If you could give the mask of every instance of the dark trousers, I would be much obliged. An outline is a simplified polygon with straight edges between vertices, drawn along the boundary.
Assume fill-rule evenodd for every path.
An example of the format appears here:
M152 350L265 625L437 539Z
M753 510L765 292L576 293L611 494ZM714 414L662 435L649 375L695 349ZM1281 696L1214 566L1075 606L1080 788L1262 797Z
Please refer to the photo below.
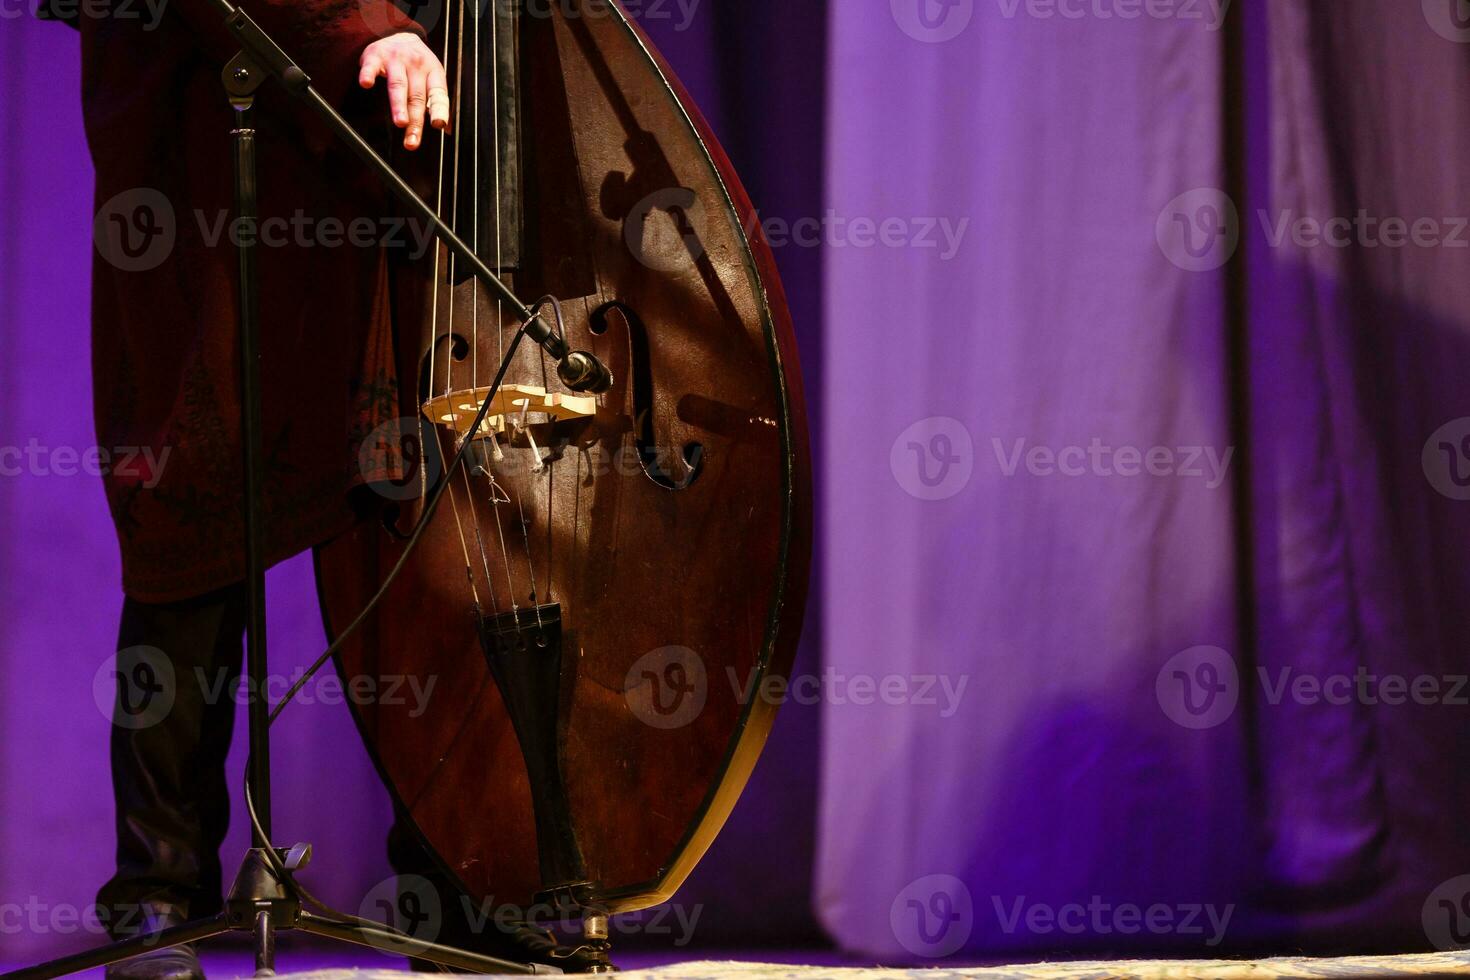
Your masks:
M110 745L117 842L115 874L97 895L115 938L125 938L139 930L213 914L221 909L223 885L219 852L231 815L224 767L234 727L246 616L245 589L240 584L195 599L160 605L125 600L119 632L117 663L119 692ZM440 889L445 903L454 901L455 892L405 821L399 820L389 837L389 858L396 873L424 875Z
M158 605L125 600L119 632L117 666L119 694L110 743L117 843L115 875L100 890L97 903L110 913L114 935L125 936L133 922L145 927L157 918L186 919L214 914L221 908L222 886L219 852L229 821L229 796L224 769L233 729L245 623L245 592L242 584L187 601Z

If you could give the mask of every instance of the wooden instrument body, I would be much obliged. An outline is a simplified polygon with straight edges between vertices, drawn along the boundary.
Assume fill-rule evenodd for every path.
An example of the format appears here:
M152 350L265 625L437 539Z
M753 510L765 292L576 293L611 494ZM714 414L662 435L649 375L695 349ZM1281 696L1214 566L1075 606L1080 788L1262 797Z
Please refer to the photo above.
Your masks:
M383 603L341 652L343 674L433 683L426 711L406 698L354 705L355 719L386 782L430 848L469 896L524 906L546 887L526 763L477 630L477 619L556 604L563 622L555 746L572 824L596 902L612 911L633 911L668 899L702 855L737 800L773 722L777 704L760 693L791 669L805 597L812 522L808 444L793 332L773 260L749 201L708 127L647 39L618 7L595 1L545 5L520 28L516 164L521 228L503 276L521 297L558 296L570 345L600 356L616 378L588 418L529 416L471 453L483 472L452 474L452 490ZM403 393L408 412L444 390L488 385L515 322L470 281L455 283L442 252L431 276L419 268L400 301L416 308L423 335L399 340L402 379L420 378L419 391ZM318 552L319 583L329 632L357 614L402 552L402 540L371 520ZM561 391L553 366L528 342L519 351L506 382ZM416 498L387 518L406 530L423 506ZM453 458L455 433L439 427L441 457Z

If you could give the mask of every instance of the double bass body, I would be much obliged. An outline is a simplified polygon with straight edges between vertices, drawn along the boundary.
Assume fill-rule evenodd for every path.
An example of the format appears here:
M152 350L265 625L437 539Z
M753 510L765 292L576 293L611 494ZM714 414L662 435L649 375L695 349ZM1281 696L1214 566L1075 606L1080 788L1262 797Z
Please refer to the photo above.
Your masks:
M400 297L423 333L398 339L403 406L440 445L426 460L451 459L460 439L472 440L466 469L448 474L428 464L413 479L453 481L420 546L371 619L344 647L339 667L349 676L432 678L429 704L356 704L356 721L388 786L445 869L472 899L523 908L538 900L606 912L633 911L667 899L703 853L739 796L773 721L775 704L752 694L789 670L802 614L810 543L810 478L804 412L792 329L770 251L759 237L752 207L712 134L653 47L615 3L585 0L522 7L507 0L488 0L488 6L446 7L432 39L442 47L458 116L428 191L446 217L521 297L556 296L569 345L594 352L614 373L612 389L587 399L566 390L535 345L521 345L488 425L466 432L516 323L444 253L416 264ZM328 630L349 621L398 558L423 502L420 493L321 550L318 569Z

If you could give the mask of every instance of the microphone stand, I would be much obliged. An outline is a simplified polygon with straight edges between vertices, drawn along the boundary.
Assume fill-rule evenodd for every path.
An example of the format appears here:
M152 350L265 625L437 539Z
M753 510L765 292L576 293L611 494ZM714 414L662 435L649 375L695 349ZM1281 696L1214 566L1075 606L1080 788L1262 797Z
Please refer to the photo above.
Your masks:
M386 928L324 917L305 910L288 874L307 865L312 851L307 843L276 849L271 842L269 704L257 695L248 704L250 767L246 777L258 820L252 831L253 839L221 913L5 974L0 980L43 980L122 961L143 953L208 939L234 930L253 934L257 977L273 977L276 933L295 930L478 973L553 974L563 971L538 964L512 962L426 942ZM256 142L253 108L255 92L271 77L313 108L329 129L375 171L410 213L430 226L435 234L520 321L522 331L556 361L561 382L574 391L596 393L611 387L611 373L592 353L570 350L565 340L520 300L475 253L312 86L310 79L244 10L227 0L209 0L242 48L222 71L223 84L236 115L232 136L236 213L244 228L252 228L257 217ZM238 303L247 617L246 669L252 691L264 692L267 670L265 576L262 488L265 480L262 433L258 290L254 235L245 234L238 244Z

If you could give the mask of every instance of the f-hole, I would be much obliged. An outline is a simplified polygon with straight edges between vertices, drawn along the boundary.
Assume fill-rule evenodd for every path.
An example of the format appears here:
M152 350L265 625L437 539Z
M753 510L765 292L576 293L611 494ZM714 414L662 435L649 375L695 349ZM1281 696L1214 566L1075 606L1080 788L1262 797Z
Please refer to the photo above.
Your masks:
M614 302L600 308L591 316L590 331L601 336L608 330L610 317L615 314L625 325L630 347L633 420L633 433L641 468L649 479L668 490L685 490L701 476L705 449L699 442L689 442L678 448L658 445L654 393L648 331L638 314L630 306Z

